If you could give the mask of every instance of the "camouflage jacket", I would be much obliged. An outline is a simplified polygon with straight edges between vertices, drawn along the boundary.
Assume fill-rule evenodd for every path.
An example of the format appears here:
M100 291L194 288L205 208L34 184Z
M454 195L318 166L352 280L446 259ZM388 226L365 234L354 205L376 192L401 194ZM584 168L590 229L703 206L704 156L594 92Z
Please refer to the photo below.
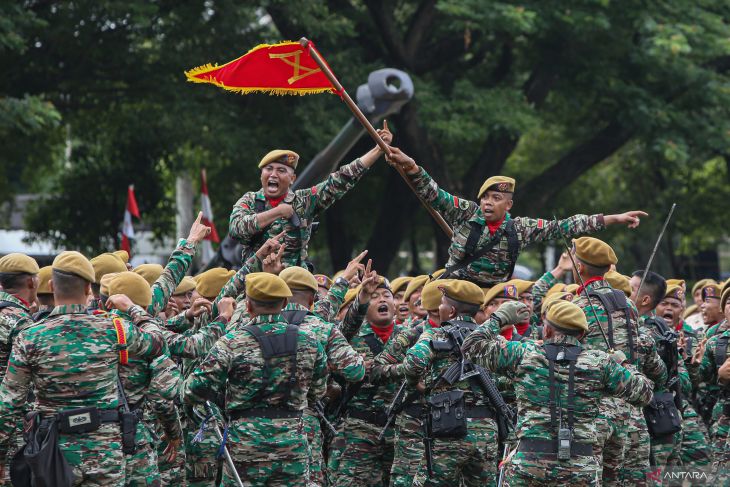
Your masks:
M493 372L509 377L514 382L518 412L518 420L516 432L518 439L528 438L553 439L557 437L557 425L551 424L549 367L545 349L533 342L521 342L507 341L499 335L499 321L491 318L467 337L462 348L467 358ZM608 395L622 398L629 403L640 406L646 405L651 400L653 391L652 383L632 366L621 367L604 352L596 349L584 349L578 356L575 367L574 378L575 397L574 404L574 441L584 443L596 443L595 419L599 413L599 406L603 397ZM565 424L567 418L568 364L555 363L556 401ZM563 337L560 342L570 346L580 345L575 337ZM552 339L545 343L555 343Z
M638 312L634 304L628 300L632 325L628 326L625 315L621 310L612 314L612 324L613 332L611 337L608 331L608 323L606 310L596 296L591 298L590 304L582 291L572 302L584 310L590 330L582 341L584 348L588 350L593 349L608 351L608 347L600 330L603 329L609 341L613 340L614 349L622 351L630 362L637 367L659 387L663 387L667 379L667 372L665 364L658 355L653 339L645 334L640 334L638 327ZM613 290L605 280L601 279L586 283L587 292L608 293ZM633 360L629 348L629 333L633 344L634 352ZM599 317L600 325L596 322L595 315Z
M381 353L376 358L371 373L374 380L385 380L396 381L405 379L405 372L402 367L397 367L405 360L408 350L416 344L423 333L427 332L435 328L429 320L424 320L411 327L402 329L394 338L390 340Z
M541 309L544 298L549 289L557 283L557 279L548 271L541 276L535 283L532 288L533 302L533 312L530 323L533 326L542 326L541 313Z
M454 233L449 249L449 258L446 267L454 266L466 259L465 250L466 242L471 229L471 222L475 222L484 228L475 249L483 248L492 239L478 203L456 197L440 188L424 169L420 168L418 173L409 176L414 183L418 194L443 216L446 221L452 226ZM514 219L514 227L519 243L520 250L532 243L560 238L561 234L568 237L595 232L605 227L603 214L591 215L577 215L558 221L518 217ZM470 280L486 288L509 279L510 264L508 240L505 231L498 244L485 254L465 268L453 273L448 277ZM501 232L512 218L508 213L501 227Z
M386 381L378 381L369 375L365 377L364 383L357 393L348 404L348 409L352 410L376 412L385 412L385 410L392 400L398 387L397 383ZM377 335L372 331L372 326L369 322L365 321L360 328L358 333L349 341L356 352L364 356L365 360L374 360L378 354L374 354L367 342L380 343L384 348L401 333L404 329L403 325L395 325L391 335L386 343L382 343ZM357 304L353 302L353 307Z
M0 386L0 451L7 451L7 442L15 427L15 416L21 413L31 385L36 393L36 406L42 414L53 414L60 410L87 407L97 407L101 409L116 409L119 405L119 392L117 386L119 358L119 349L116 332L110 319L103 315L88 315L85 306L79 305L56 306L49 317L24 331L17 337L11 356L5 380ZM125 322L127 347L130 356L153 359L164 352L164 343L159 335L146 333L139 327L150 319L140 307L130 313L135 324Z
M314 337L303 330L299 331L297 352L296 381L293 387L289 384L290 366L289 357L273 358L268 380L264 382L264 359L258 343L248 331L240 329L227 334L216 343L206 357L185 381L184 400L188 403L200 403L211 400L220 404L220 399L224 393L226 409L232 411L258 408L275 407L291 410L304 410L308 400L320 397L325 393L326 359L322 347ZM287 324L280 315L258 315L248 325L257 325L267 334L281 334L286 330Z
M226 330L226 323L221 321L212 321L194 333L175 333L166 329L162 329L161 332L165 339L171 356L189 359L195 359L204 357L219 338L225 334Z
M14 339L22 328L32 325L34 322L27 305L15 296L6 292L0 291L0 300L12 304L0 310L0 383L5 374Z
M264 229L259 228L256 218L256 200L263 202L263 212L273 208L264 195L263 190L245 193L234 205L230 218L229 234L244 244L243 257L244 263L269 238L286 231L284 242L286 246L282 259L285 266L300 265L308 258L307 248L312 231L312 224L317 216L352 189L368 169L358 158L333 173L324 181L310 188L289 192L282 201L292 206L301 222L300 227L294 227L290 220L279 218Z
M188 244L185 239L181 239L178 244L177 248L172 253L166 266L162 274L151 286L152 296L152 303L147 307L147 312L154 317L164 310L172 294L185 275L190 265L195 254L195 246Z
M349 382L357 382L363 379L365 372L362 356L357 353L348 342L339 329L333 323L325 321L315 313L296 303L288 303L284 311L296 310L309 313L299 325L300 329L312 335L320 344L324 350L327 360L328 370L336 372Z
M724 386L719 384L718 379L718 371L719 367L717 364L718 346L718 340L723 336L730 337L730 331L727 331L717 334L708 339L705 348L705 352L698 367L698 374L700 381L712 387L709 389L715 389L727 394L727 398L730 399L730 386ZM725 356L720 360L730 358L730 345L725 349Z
M667 369L668 378L666 384L655 384L655 391L666 391L669 383L673 378L673 372L670 368L669 365L662 355L660 348L662 338L656 325L652 325L646 320L657 317L652 314L639 316L639 330L641 334L651 337L657 348L657 353L664 362ZM690 398L692 387L692 383L689 372L685 365L681 352L677 349L677 364L676 375L684 401Z
M727 320L723 319L718 323L707 328L705 333L705 337L709 339L710 338L721 333L730 329L730 324Z

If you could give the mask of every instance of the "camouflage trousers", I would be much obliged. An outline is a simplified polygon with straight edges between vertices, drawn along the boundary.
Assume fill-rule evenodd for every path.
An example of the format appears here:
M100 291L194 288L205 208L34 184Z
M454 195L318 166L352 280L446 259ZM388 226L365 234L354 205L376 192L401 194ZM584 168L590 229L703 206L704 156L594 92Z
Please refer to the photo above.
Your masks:
M308 465L309 463L309 486L321 486L325 485L325 469L323 453L323 441L319 419L309 414L304 414L305 429L309 446Z
M397 418L396 423L394 441L394 458L390 473L390 487L410 487L417 472L421 461L424 455L424 451L422 427L422 423L420 419L403 412Z
M342 437L344 441L344 447L337 460L338 464L336 471L331 469L334 480L333 485L340 487L353 487L357 486L372 487L383 487L389 485L389 476L394 456L393 433L389 432L381 442L377 440L382 427L358 419L347 417L343 425Z
M161 483L157 462L157 452L154 446L153 436L144 421L139 421L137 425L135 439L136 452L126 457L125 482L125 487L159 487Z
M730 446L728 442L730 430L730 417L726 416L723 413L718 419L714 426L715 435L712 439L713 453L712 471L715 476L715 482L721 485L730 485Z
M115 423L104 423L96 432L84 434L59 435L59 446L66 460L73 469L76 480L74 487L82 486L87 487L123 487L125 482L125 471L126 459L122 452L120 425Z
M642 408L628 405L630 413L630 418L626 429L627 439L624 455L623 467L621 471L621 476L622 482L626 485L639 486L650 485L654 483L649 476L653 470L650 465L651 445L651 440L643 413Z
M625 402L615 398L604 398L599 409L599 413L596 419L597 442L594 446L594 454L598 459L602 473L602 480L604 485L618 485L620 481L621 470L624 460L624 453L627 440L628 425L630 418L630 412Z
M704 424L701 418L689 404L683 412L683 424L681 450L680 453L682 465L699 467L708 465L712 463L712 452Z
M165 486L186 487L185 471L186 465L185 446L183 441L177 449L177 454L174 462L168 462L165 456L164 452L167 447L167 443L162 441L156 441L157 463L162 485ZM164 434L163 428L159 420L155 420L155 430L158 438L162 438Z
M652 469L671 467L681 465L681 459L680 454L682 438L682 430L674 434L655 438L651 438L650 448L651 448L650 462Z
M435 439L433 443L433 473L429 478L425 457L421 461L418 472L413 482L413 486L441 486L445 487L456 486L489 486L496 485L498 463L500 456L498 449L498 434L495 420L487 418L468 418L468 432L464 439Z
M201 441L193 441L198 433L200 424L191 420L190 418L186 418L183 422L186 464L185 465L185 476L188 487L209 487L214 484L217 474L219 466L219 462L216 457L220 444L210 426L203 432Z
M541 487L561 485L580 486L600 486L601 470L597 456L579 456L573 457L568 461L558 461L555 454L524 452L517 452L510 459L506 467L505 480L505 485L511 487L518 486Z

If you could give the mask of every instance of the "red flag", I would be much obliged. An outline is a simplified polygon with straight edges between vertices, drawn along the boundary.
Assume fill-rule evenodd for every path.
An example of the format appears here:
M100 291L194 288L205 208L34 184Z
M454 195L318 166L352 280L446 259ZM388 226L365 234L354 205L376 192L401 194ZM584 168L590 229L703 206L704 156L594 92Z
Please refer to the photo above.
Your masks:
M220 243L220 239L213 221L213 215L207 185L206 169L201 169L201 204L203 215L201 220L204 225L208 226L211 230L210 234L204 238L206 239L216 243Z
M135 238L134 228L132 222L132 216L139 218L140 215L134 192L134 186L129 184L128 189L127 200L122 227L121 248L131 255L131 244L130 240Z
M335 89L305 48L297 42L286 41L278 44L260 44L242 56L221 66L209 64L185 72L188 81L199 83L210 83L230 91L246 94L252 92L261 92L280 95L288 94L301 95L329 92L336 93Z

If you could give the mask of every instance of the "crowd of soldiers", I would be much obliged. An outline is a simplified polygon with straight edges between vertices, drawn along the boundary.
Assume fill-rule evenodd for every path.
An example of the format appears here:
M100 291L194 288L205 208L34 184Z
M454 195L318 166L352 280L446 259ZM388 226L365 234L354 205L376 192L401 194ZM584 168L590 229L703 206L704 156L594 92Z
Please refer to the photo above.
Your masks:
M386 161L406 173L421 198L438 211L454 230L446 266L427 275L385 278L363 251L333 277L313 273L306 254L313 220L355 185L383 153L376 147L313 187L292 192L299 155L276 149L260 160L261 190L244 194L233 207L229 232L244 244L243 266L237 271L214 267L193 277L187 275L197 248L209 231L199 218L173 251L166 266L147 264L132 268L126 251L105 253L90 259L76 251L61 252L48 267L40 268L32 257L16 253L0 257L0 484L20 486L267 486L647 485L728 482L729 389L730 285L706 279L695 283L688 297L685 281L641 270L621 275L618 257L608 243L588 235L615 223L636 228L646 213L576 215L559 221L510 216L516 180L501 175L488 178L473 201L447 193L407 155L393 146ZM511 278L520 251L535 241L572 239L556 267L533 282ZM393 136L385 127L379 133L389 145Z

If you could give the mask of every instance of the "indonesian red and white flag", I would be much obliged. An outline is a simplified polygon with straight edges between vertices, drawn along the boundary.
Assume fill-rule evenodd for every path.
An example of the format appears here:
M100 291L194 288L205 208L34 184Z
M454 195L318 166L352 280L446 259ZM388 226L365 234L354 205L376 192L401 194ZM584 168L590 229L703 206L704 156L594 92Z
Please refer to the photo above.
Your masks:
M211 242L220 243L220 239L215 226L212 209L207 186L207 182L206 169L201 169L201 210L203 214L201 221L204 225L208 226L211 230L208 236L206 236L203 245L203 261L208 262L213 257L214 253Z
M130 240L135 238L134 228L132 221L133 216L139 219L140 215L134 192L134 185L129 185L128 188L127 200L122 227L121 248L131 255L131 244Z

